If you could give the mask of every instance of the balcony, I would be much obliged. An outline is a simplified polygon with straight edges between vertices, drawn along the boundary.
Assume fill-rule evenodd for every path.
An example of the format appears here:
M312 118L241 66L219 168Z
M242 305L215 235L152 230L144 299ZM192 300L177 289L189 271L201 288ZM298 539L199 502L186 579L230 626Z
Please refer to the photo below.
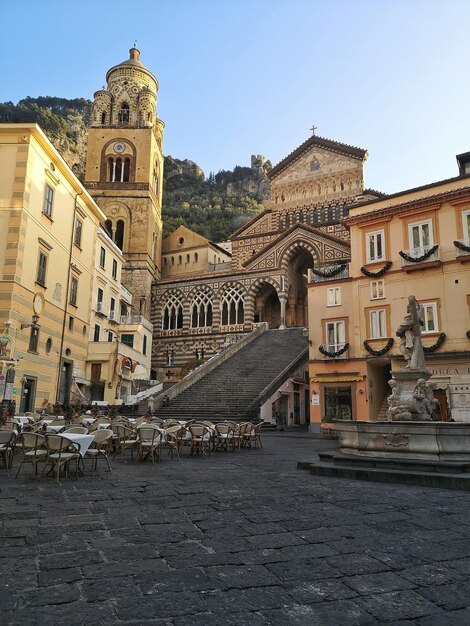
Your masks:
M319 283L345 279L349 278L349 263L346 263L343 269L344 262L332 265L315 268L316 271L321 272L321 275L315 273L310 268L308 271L308 283Z
M401 251L400 255L402 258L402 269L406 272L410 272L418 270L427 269L434 267L438 267L441 263L440 254L440 249L438 243L431 246L425 246Z
M466 238L467 239L462 239L454 241L454 245L456 250L456 258L462 262L466 261L470 261L470 239Z
M102 316L106 316L106 314L103 303L102 301L98 301L96 305L96 309L95 309L97 314Z
M132 295L121 283L120 287L121 297L122 300L128 304L132 304Z
M108 316L109 320L115 323L119 323L119 317L116 311L114 310L110 310Z
M120 324L127 325L141 325L145 327L149 332L153 332L153 326L144 316L140 315L128 315L126 316L120 316Z

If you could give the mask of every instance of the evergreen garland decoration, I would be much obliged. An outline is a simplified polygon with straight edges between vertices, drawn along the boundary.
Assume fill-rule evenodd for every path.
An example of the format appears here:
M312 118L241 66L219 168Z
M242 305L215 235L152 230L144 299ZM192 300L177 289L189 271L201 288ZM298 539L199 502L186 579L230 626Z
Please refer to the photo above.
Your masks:
M390 337L386 344L382 349L378 350L373 350L366 339L363 343L364 348L372 355L376 357L379 357L385 355L390 349L394 343L394 339Z
M366 276L372 278L379 278L381 277L389 270L393 263L391 261L387 261L380 271L374 272L367 270L364 266L360 268L360 271Z
M453 243L455 247L459 248L459 249L464 251L470 253L470 246L463 243L457 240L456 239Z
M333 277L337 275L343 271L346 267L348 263L340 263L339 265L327 268L324 270L317 268L312 268L312 272L316 275L324 278L328 278Z
M340 349L336 351L332 352L326 350L321 344L318 349L319 349L320 353L331 358L334 358L342 355L349 347L349 343L345 343L345 345Z
M433 345L426 347L423 346L423 351L426 353L430 353L435 351L440 348L446 339L446 335L443 331L439 336L437 340Z
M429 250L419 257L412 257L403 251L399 251L399 255L405 260L412 263L418 263L423 261L427 259L433 255L437 250L440 244L434 244Z

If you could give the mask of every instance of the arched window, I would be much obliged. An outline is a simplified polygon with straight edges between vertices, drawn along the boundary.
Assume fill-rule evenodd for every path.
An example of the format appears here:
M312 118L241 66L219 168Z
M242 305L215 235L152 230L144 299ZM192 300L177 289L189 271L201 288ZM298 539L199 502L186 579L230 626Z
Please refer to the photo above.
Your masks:
M183 256L179 255L178 260L178 264L181 265L182 263L182 257Z
M124 161L124 165L123 172L122 181L125 182L129 182L130 166L130 158L126 157Z
M167 258L165 257L163 257L163 266L166 267L167 265Z
M155 166L153 173L153 190L156 196L157 194L158 196L158 163L156 163Z
M108 157L108 181L113 182L114 180L114 160L111 156L109 159Z
M112 221L109 219L108 218L105 222L104 227L105 225L105 229L110 238L112 238L113 234L113 230Z
M101 117L101 124L104 125L106 124L106 112L102 112Z
M178 329L183 327L183 308L181 299L179 295L172 294L162 308L162 329L165 330Z
M198 327L208 327L212 326L212 312L213 308L211 294L202 292L196 295L193 300L191 306L191 327L195 328Z
M194 260L197 264L198 260L198 253L195 253L194 256Z
M114 240L116 244L120 249L121 250L123 250L124 232L124 221L122 220L118 220L116 224L115 236Z
M190 254L187 254L186 257L186 263L189 263L190 261Z
M172 255L171 260L171 265L174 266L174 258Z
M147 116L147 121L152 121L152 112L150 111L148 111Z
M118 122L124 124L128 124L130 119L130 111L129 106L128 104L124 102L121 106L118 116Z
M240 289L236 287L231 287L226 290L221 302L221 326L239 324L244 324L244 298Z

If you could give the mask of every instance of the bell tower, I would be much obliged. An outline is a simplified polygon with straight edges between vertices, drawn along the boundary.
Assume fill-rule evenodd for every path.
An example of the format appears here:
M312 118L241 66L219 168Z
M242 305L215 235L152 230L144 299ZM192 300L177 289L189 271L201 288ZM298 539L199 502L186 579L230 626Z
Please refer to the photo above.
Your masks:
M157 117L157 95L159 86L156 77L141 63L139 50L133 47L127 60L109 69L106 75L107 85L95 93L91 125L88 132L88 141L85 186L107 217L105 227L115 243L123 251L125 262L123 269L122 282L133 295L134 312L150 319L150 295L152 282L160 278L161 272L163 154L162 149L164 123Z

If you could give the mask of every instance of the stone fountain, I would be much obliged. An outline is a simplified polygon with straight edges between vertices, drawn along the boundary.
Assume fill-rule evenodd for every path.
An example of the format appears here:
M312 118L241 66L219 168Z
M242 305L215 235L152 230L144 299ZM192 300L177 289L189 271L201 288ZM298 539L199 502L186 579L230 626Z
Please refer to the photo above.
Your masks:
M387 421L343 421L336 423L339 433L340 449L342 454L394 459L441 461L463 461L470 462L470 423L444 422L436 420L438 403L433 396L434 383L427 382L432 375L426 370L423 346L421 340L421 329L424 324L423 309L414 296L409 296L406 314L396 333L400 341L400 350L405 360L405 366L394 372L390 381L391 393L387 400L389 407L386 414Z

